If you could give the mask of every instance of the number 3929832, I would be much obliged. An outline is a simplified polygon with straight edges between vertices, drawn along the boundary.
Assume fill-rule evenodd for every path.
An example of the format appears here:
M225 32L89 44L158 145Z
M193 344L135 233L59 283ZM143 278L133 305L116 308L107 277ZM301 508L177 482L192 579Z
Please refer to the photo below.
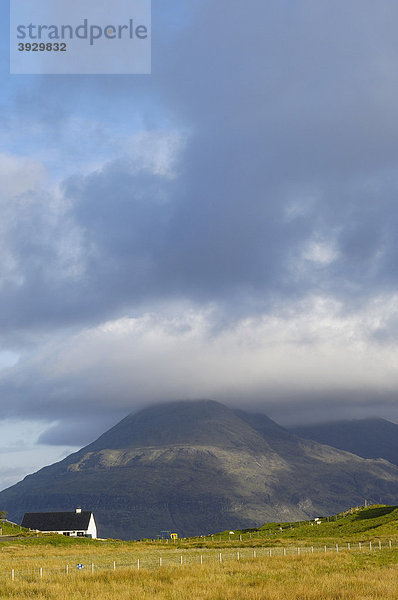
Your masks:
M18 43L18 50L22 52L23 51L40 52L48 52L52 51L57 53L58 51L63 52L67 51L67 47L66 43L43 43L45 42L37 43L26 43Z

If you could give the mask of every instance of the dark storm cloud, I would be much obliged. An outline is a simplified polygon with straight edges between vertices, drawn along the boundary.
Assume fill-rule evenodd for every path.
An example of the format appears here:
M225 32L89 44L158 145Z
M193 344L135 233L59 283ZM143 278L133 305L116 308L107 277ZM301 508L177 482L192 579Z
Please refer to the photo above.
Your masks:
M19 318L23 328L36 320L64 323L102 317L145 299L180 296L198 300L222 300L226 295L239 294L295 297L315 289L334 294L361 297L395 284L397 249L395 196L398 184L391 170L398 156L398 120L395 105L398 77L391 67L398 54L398 43L392 23L398 11L392 2L383 2L383 11L370 2L336 2L266 3L255 0L244 2L195 3L191 17L172 39L158 38L166 45L162 49L155 33L155 64L151 83L118 82L103 95L123 108L129 94L149 95L157 113L162 107L176 125L192 127L187 147L181 154L177 177L173 181L152 173L131 173L128 161L110 162L102 171L70 179L64 185L66 197L74 202L68 220L52 226L40 213L20 215L18 226L12 231L13 245L24 275L24 282L3 294L3 321L15 327ZM72 222L83 234L84 275L72 281L57 271L56 240ZM298 259L313 235L335 246L339 255L331 265L301 264L298 275ZM44 100L46 122L56 128L72 105L65 101L60 109L58 99L67 82L58 81ZM305 213L288 218L289 207L314 196ZM80 90L101 90L101 82L94 78ZM44 78L39 91L47 90L49 84ZM78 95L78 82L69 93Z
M397 391L371 390L358 386L356 390L348 389L341 389L336 382L336 388L330 391L298 393L291 391L288 397L278 397L278 391L274 392L273 397L252 398L247 407L253 412L264 412L280 424L287 427L295 425L368 418L384 418L393 422L398 422L397 402L398 398Z
M248 179L232 169L237 157L220 158L221 146L211 152L205 166L202 161L176 180L168 182L152 175L132 175L120 165L111 165L103 171L77 182L70 182L65 191L76 206L74 216L80 226L84 228L87 245L93 248L89 269L93 282L97 283L100 296L109 292L116 302L163 296L185 296L192 299L208 300L214 298L222 300L224 294L248 286L273 288L283 287L283 278L287 279L288 258L297 250L310 231L310 225L303 223L300 228L287 222L283 215L283 200L275 189L266 202L262 191L254 187L247 196ZM225 180L220 174L218 166L222 163L226 173ZM195 147L195 162L200 161ZM203 178L196 170L203 169ZM214 172L214 159L218 164Z
M116 412L111 415L102 415L101 417L86 419L83 424L81 418L69 418L64 417L58 424L53 426L40 435L38 439L39 444L54 446L63 446L68 445L70 446L81 447L94 440L120 420L126 416L125 412L119 414Z
M1 324L9 342L21 331L50 334L67 326L73 331L126 315L141 315L147 308L184 300L200 310L210 304L218 307L204 336L208 339L237 320L263 314L279 319L284 306L298 324L303 318L296 305L315 294L341 303L334 312L347 319L381 295L395 292L398 274L397 207L398 113L397 109L398 7L393 1L305 1L222 0L193 2L189 10L179 1L173 15L168 14L164 2L154 0L154 64L151 78L41 78L30 81L16 93L15 111L24 122L34 121L52 145L59 138L70 152L74 152L68 129L75 115L85 121L91 113L119 131L134 123L131 134L138 130L178 132L184 141L176 155L173 173L161 172L144 164L138 168L122 148L116 158L104 132L98 136L98 154L109 153L103 165L80 169L62 179L60 206L53 200L54 190L24 190L33 201L18 208L10 218L4 240L12 258L8 283L0 289ZM103 393L102 381L95 387L93 372L103 370L106 360L96 358L97 344L90 342L82 356L94 356L86 370L76 371L77 359L60 374L48 376L45 365L51 357L51 346L34 363L23 364L3 382L3 394L24 410L54 419L67 418L70 400L88 417L100 398L97 410L122 413L132 395L133 379L123 386L109 368L109 387L115 394ZM151 350L144 361L144 375L133 395L147 402L162 395L164 380L151 387L163 360L150 361ZM390 345L392 315L361 329L360 341ZM191 378L175 376L164 395L180 394L184 397ZM315 347L314 325L296 343ZM178 361L177 342L172 338L166 350ZM56 428L42 436L44 441L53 442L61 431ZM64 363L68 354L58 339L54 343ZM117 357L123 362L130 349L124 341ZM207 349L204 343L191 360L199 363ZM221 343L213 359L222 361L225 351ZM199 379L205 379L206 369L198 366ZM258 388L246 392L256 402ZM234 369L240 360L238 351L231 363ZM221 383L213 388L222 400ZM348 325L341 337L352 335ZM140 376L139 360L134 371ZM73 421L63 431L75 428Z

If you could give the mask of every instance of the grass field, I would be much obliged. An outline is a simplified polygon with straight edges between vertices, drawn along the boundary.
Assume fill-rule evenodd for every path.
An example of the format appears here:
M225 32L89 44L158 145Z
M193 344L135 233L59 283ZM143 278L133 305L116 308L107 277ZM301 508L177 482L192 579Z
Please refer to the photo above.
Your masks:
M52 600L101 598L105 600L152 599L184 600L190 598L209 600L233 599L262 600L377 600L398 598L398 507L375 506L327 519L320 526L309 523L268 524L259 530L218 534L212 538L195 538L170 542L129 542L74 539L54 535L38 537L32 536L0 542L0 598ZM83 564L85 569L77 570L77 564ZM17 532L12 527L9 534Z
M190 599L213 600L377 600L396 600L398 591L398 550L383 550L377 553L353 553L297 556L224 562L220 564L178 566L148 570L122 569L91 574L90 572L74 572L68 576L58 573L43 574L43 580L35 576L12 581L2 579L0 593L2 598L49 600L81 599L126 600L137 598L144 600L186 600Z

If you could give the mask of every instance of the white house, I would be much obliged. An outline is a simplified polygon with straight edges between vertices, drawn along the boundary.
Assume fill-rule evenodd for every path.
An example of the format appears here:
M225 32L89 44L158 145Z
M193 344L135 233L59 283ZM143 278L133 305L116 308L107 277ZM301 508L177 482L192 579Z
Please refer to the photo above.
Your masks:
M83 511L79 508L72 512L53 512L25 513L21 525L22 527L47 533L57 533L73 537L86 537L97 538L97 528L92 511Z

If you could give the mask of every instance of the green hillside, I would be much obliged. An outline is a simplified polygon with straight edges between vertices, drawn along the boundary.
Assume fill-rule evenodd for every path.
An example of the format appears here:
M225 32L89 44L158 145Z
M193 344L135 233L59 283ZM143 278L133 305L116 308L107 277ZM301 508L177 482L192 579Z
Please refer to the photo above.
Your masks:
M26 531L26 530L21 527L18 525L8 521L5 519L0 519L0 527L1 535L5 536L12 535L18 535Z
M369 541L383 539L398 539L398 506L378 505L367 507L354 508L334 516L320 518L319 524L314 520L294 522L276 522L266 523L262 527L240 530L226 531L201 538L194 538L199 543L206 543L211 540L220 543L243 544L251 544L286 545L295 543L299 540L305 543L317 545L335 540L340 542L361 541Z
M268 531L282 539L318 540L322 538L355 539L374 539L398 536L398 506L374 505L366 508L354 509L338 515L320 519L320 524L310 521L287 524L280 524L282 531L279 530L279 524L272 524L272 529L267 525L262 526L261 531Z

